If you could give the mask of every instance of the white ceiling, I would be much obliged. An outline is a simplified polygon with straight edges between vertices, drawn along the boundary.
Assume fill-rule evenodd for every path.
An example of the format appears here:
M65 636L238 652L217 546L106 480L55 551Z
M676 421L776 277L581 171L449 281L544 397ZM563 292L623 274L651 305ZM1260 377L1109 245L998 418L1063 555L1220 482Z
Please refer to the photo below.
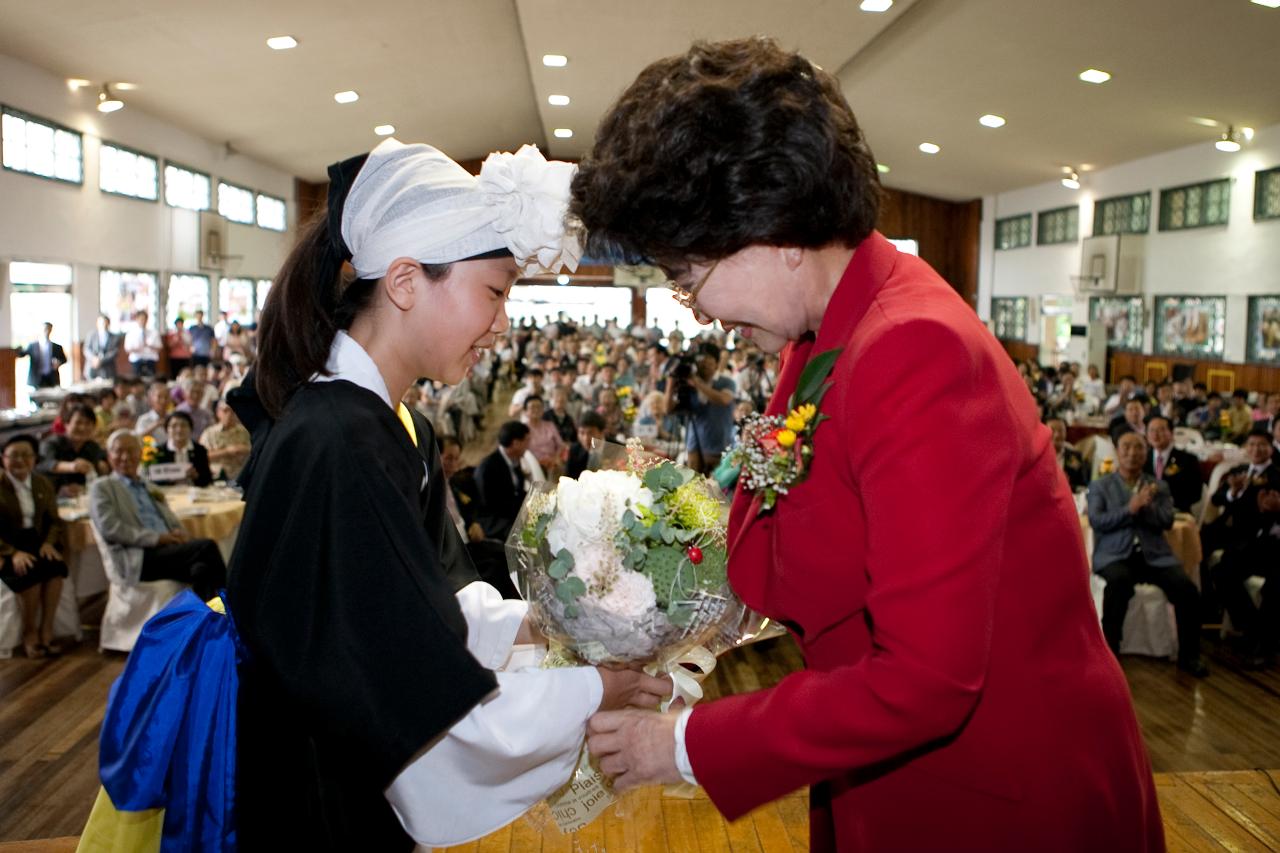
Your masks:
M1258 127L1280 122L1280 11L1239 0L899 0L887 14L861 13L856 0L458 0L222 0L218 3L128 0L89 4L74 0L0 0L0 50L66 77L134 82L140 89L123 95L128 104L305 178L320 180L328 163L376 145L375 124L392 123L402 140L429 141L461 160L532 141L558 157L578 157L590 147L593 127L609 104L649 61L684 50L692 39L768 34L837 75L880 161L891 166L886 185L946 198L966 199L1053 179L1064 165L1104 166L1214 138L1214 130L1191 122L1193 116ZM1075 76L1088 66L1109 70L1115 77L1101 87L1082 83ZM299 48L280 52L267 49L265 38L285 34L298 38ZM991 131L976 122L987 111L1007 117L1006 127ZM554 70L540 64L543 53L565 53L569 67ZM361 93L357 104L337 105L331 95L349 88ZM569 94L570 107L550 107L549 94ZM916 150L927 139L943 147L934 157ZM551 136L556 126L576 131L569 141Z

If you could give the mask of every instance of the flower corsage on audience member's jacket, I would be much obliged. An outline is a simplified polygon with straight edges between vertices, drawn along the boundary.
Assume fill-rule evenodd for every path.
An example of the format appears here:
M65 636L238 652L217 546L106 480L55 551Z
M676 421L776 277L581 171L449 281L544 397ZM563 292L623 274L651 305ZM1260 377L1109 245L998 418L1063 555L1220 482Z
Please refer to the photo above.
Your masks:
M821 401L833 383L828 378L841 351L837 348L815 355L806 366L789 401L787 415L749 415L741 425L737 442L730 453L734 463L741 466L741 481L744 488L761 496L758 512L764 513L773 509L779 498L807 478L813 455L813 437L819 425L830 417L818 411Z

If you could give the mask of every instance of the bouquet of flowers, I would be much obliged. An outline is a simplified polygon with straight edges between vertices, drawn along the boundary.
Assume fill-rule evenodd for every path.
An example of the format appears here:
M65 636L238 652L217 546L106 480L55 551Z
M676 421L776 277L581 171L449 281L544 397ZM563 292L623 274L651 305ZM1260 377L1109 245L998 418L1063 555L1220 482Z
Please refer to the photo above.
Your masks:
M507 547L534 622L552 642L588 663L666 663L689 649L714 641L723 630L739 623L745 610L729 588L726 577L726 509L717 487L710 481L640 449L639 442L631 440L623 469L585 471L579 479L561 478L557 484L540 484L526 501Z

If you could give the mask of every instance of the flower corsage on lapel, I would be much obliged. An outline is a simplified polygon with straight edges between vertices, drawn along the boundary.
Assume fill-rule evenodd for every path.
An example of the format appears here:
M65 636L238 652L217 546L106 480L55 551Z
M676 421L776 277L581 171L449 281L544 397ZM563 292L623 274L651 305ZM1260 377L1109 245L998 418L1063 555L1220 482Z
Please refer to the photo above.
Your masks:
M819 425L830 417L818 411L822 399L833 383L828 378L842 349L836 348L813 356L803 370L788 404L787 415L749 415L740 426L738 439L730 453L732 462L740 466L743 488L761 496L758 512L762 514L773 509L779 498L807 478L813 455L813 437Z

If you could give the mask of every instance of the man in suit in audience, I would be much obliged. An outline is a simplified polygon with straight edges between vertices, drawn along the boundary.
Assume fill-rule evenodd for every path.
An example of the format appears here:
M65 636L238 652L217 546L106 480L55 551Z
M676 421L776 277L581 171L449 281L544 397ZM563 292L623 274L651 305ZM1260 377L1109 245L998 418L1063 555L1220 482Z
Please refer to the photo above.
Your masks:
M440 452L441 471L449 486L446 496L448 513L460 535L469 557L481 579L493 586L507 599L520 599L519 595L511 579L505 553L505 542L487 537L477 519L481 503L475 480L475 468L462 468L462 446L455 437L442 437L437 440Z
M29 357L28 384L31 388L51 388L60 386L59 368L67 362L64 348L51 340L52 324L47 322L43 326L43 330L40 339L22 348L14 349L18 357Z
M1173 430L1171 421L1163 415L1154 415L1147 422L1147 437L1151 450L1143 470L1158 480L1168 484L1176 511L1190 513L1193 505L1201 499L1203 490L1203 480L1199 459L1190 453L1176 449L1173 445Z
M1129 432L1136 432L1140 435L1145 436L1145 421L1148 410L1148 400L1145 394L1139 393L1124 403L1123 410L1110 421L1108 429L1113 444L1117 443L1120 436Z
M121 337L110 330L110 318L105 314L100 314L96 323L96 330L83 342L83 351L86 357L85 376L90 379L115 379L117 374L116 360L120 351Z
M1102 620L1104 634L1114 653L1119 653L1124 620L1136 583L1149 583L1160 587L1175 609L1179 650L1178 667L1196 677L1205 677L1209 671L1200 655L1200 621L1199 592L1172 551L1163 533L1174 525L1174 508L1168 485L1142 473L1148 454L1147 440L1138 432L1125 432L1117 442L1118 470L1091 483L1088 494L1088 515L1095 539L1093 561L1094 571L1106 580Z
M588 410L583 412L579 420L575 442L570 445L565 475L575 479L587 470L593 470L599 463L599 451L591 449L595 444L604 440L604 432L607 425L603 416L594 411Z
M530 428L518 421L508 421L499 427L498 438L499 447L481 461L476 470L475 478L481 501L479 520L486 537L505 541L518 514L527 491L526 478L520 462L528 446Z
M190 584L202 599L211 599L226 582L226 567L216 542L210 539L191 539L166 503L163 495L138 477L142 446L139 438L129 430L117 430L108 438L108 458L113 471L112 475L96 479L90 487L90 508L93 526L110 547L113 565L131 582L171 579Z
M1280 466L1275 463L1270 434L1258 427L1246 438L1244 448L1248 463L1228 472L1212 500L1223 509L1223 515L1201 533L1207 560L1211 548L1221 547L1224 551L1222 559L1213 572L1213 582L1235 628L1245 634L1247 665L1255 668L1267 665L1276 653L1280 637L1280 595L1273 590L1280 584ZM1244 583L1252 576L1263 576L1262 608L1255 607ZM1267 595L1267 586L1272 587L1272 595Z
M1087 488L1090 477L1089 468L1085 463L1081 454L1067 443L1067 424L1060 418L1055 417L1047 419L1046 424L1050 430L1059 466L1063 471L1073 492Z

